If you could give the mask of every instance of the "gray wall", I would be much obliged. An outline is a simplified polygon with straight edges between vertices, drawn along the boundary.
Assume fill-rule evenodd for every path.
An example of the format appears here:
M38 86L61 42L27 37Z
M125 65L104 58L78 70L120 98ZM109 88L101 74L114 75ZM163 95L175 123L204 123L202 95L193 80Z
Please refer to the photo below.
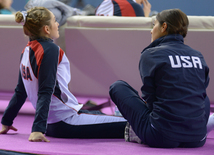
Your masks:
M207 16L214 16L214 0L149 0L149 1L152 5L152 10L155 10L159 12L162 10L174 8L178 8L182 10L182 11L188 15Z

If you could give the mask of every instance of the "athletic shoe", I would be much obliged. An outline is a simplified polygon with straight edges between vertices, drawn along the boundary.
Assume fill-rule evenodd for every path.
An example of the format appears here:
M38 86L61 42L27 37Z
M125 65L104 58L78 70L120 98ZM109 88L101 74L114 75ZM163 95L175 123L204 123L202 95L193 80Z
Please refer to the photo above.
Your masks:
M214 113L210 115L208 120L207 127L207 133L212 132L210 131L214 130Z
M133 142L141 144L142 142L140 138L136 135L131 126L127 121L127 123L125 129L124 137L126 142Z

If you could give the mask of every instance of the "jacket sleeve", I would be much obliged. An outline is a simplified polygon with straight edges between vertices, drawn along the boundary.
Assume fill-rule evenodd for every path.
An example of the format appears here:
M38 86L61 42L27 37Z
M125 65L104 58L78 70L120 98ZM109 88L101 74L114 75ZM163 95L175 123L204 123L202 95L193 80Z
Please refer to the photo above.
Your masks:
M36 107L36 111L35 118L32 128L32 132L40 132L45 133L46 129L47 121L49 110L49 106L51 101L51 97L54 91L54 86L55 88L57 70L59 53L59 47L50 45L50 46L45 49L43 59L42 59L39 71L38 80L39 89L38 90L38 98Z
M155 86L155 72L156 64L151 56L149 51L144 51L141 56L139 66L140 75L143 83L143 86L141 88L142 93L142 97L147 103L148 108L151 110L153 109L153 103L156 99L155 92L156 91Z
M18 83L15 89L15 92L10 101L9 104L6 109L3 115L1 122L4 125L11 126L13 123L13 121L17 115L22 106L26 100L27 96L22 79L21 74L19 71L19 76Z
M209 74L209 69L210 68L206 67L205 72L205 81L206 79L205 84L206 89L207 88L209 84L210 79Z

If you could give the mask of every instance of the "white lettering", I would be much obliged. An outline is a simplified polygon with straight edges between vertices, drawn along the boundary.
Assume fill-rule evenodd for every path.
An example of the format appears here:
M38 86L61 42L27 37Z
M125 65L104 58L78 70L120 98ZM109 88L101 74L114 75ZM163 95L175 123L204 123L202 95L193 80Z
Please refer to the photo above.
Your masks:
M202 65L200 60L199 57L192 56L192 59L194 67L197 68L197 64L198 64L200 69L202 69Z
M191 62L187 60L190 60L191 59L190 56L180 56L181 60L183 61L182 66L185 68L191 68L193 66Z
M181 56L175 55L173 59L173 56L171 55L168 56L171 64L172 69L173 68L182 68L180 67L187 68L192 68L192 67L196 68L200 67L198 68L202 69L202 64L200 58L195 56ZM176 62L174 61L176 58Z
M176 58L177 63L176 65L173 58L174 57L170 55L169 58L171 63L171 67L174 68L180 68L181 67L181 63L179 57L180 56L175 56Z

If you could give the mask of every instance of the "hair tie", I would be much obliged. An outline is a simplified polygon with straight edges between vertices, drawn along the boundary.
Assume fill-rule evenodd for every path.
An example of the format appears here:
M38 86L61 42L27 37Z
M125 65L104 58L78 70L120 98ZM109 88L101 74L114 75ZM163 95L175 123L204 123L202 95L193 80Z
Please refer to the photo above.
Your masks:
M22 11L21 14L22 12L23 18L22 22L21 22L23 26L25 25L27 13L26 11Z

